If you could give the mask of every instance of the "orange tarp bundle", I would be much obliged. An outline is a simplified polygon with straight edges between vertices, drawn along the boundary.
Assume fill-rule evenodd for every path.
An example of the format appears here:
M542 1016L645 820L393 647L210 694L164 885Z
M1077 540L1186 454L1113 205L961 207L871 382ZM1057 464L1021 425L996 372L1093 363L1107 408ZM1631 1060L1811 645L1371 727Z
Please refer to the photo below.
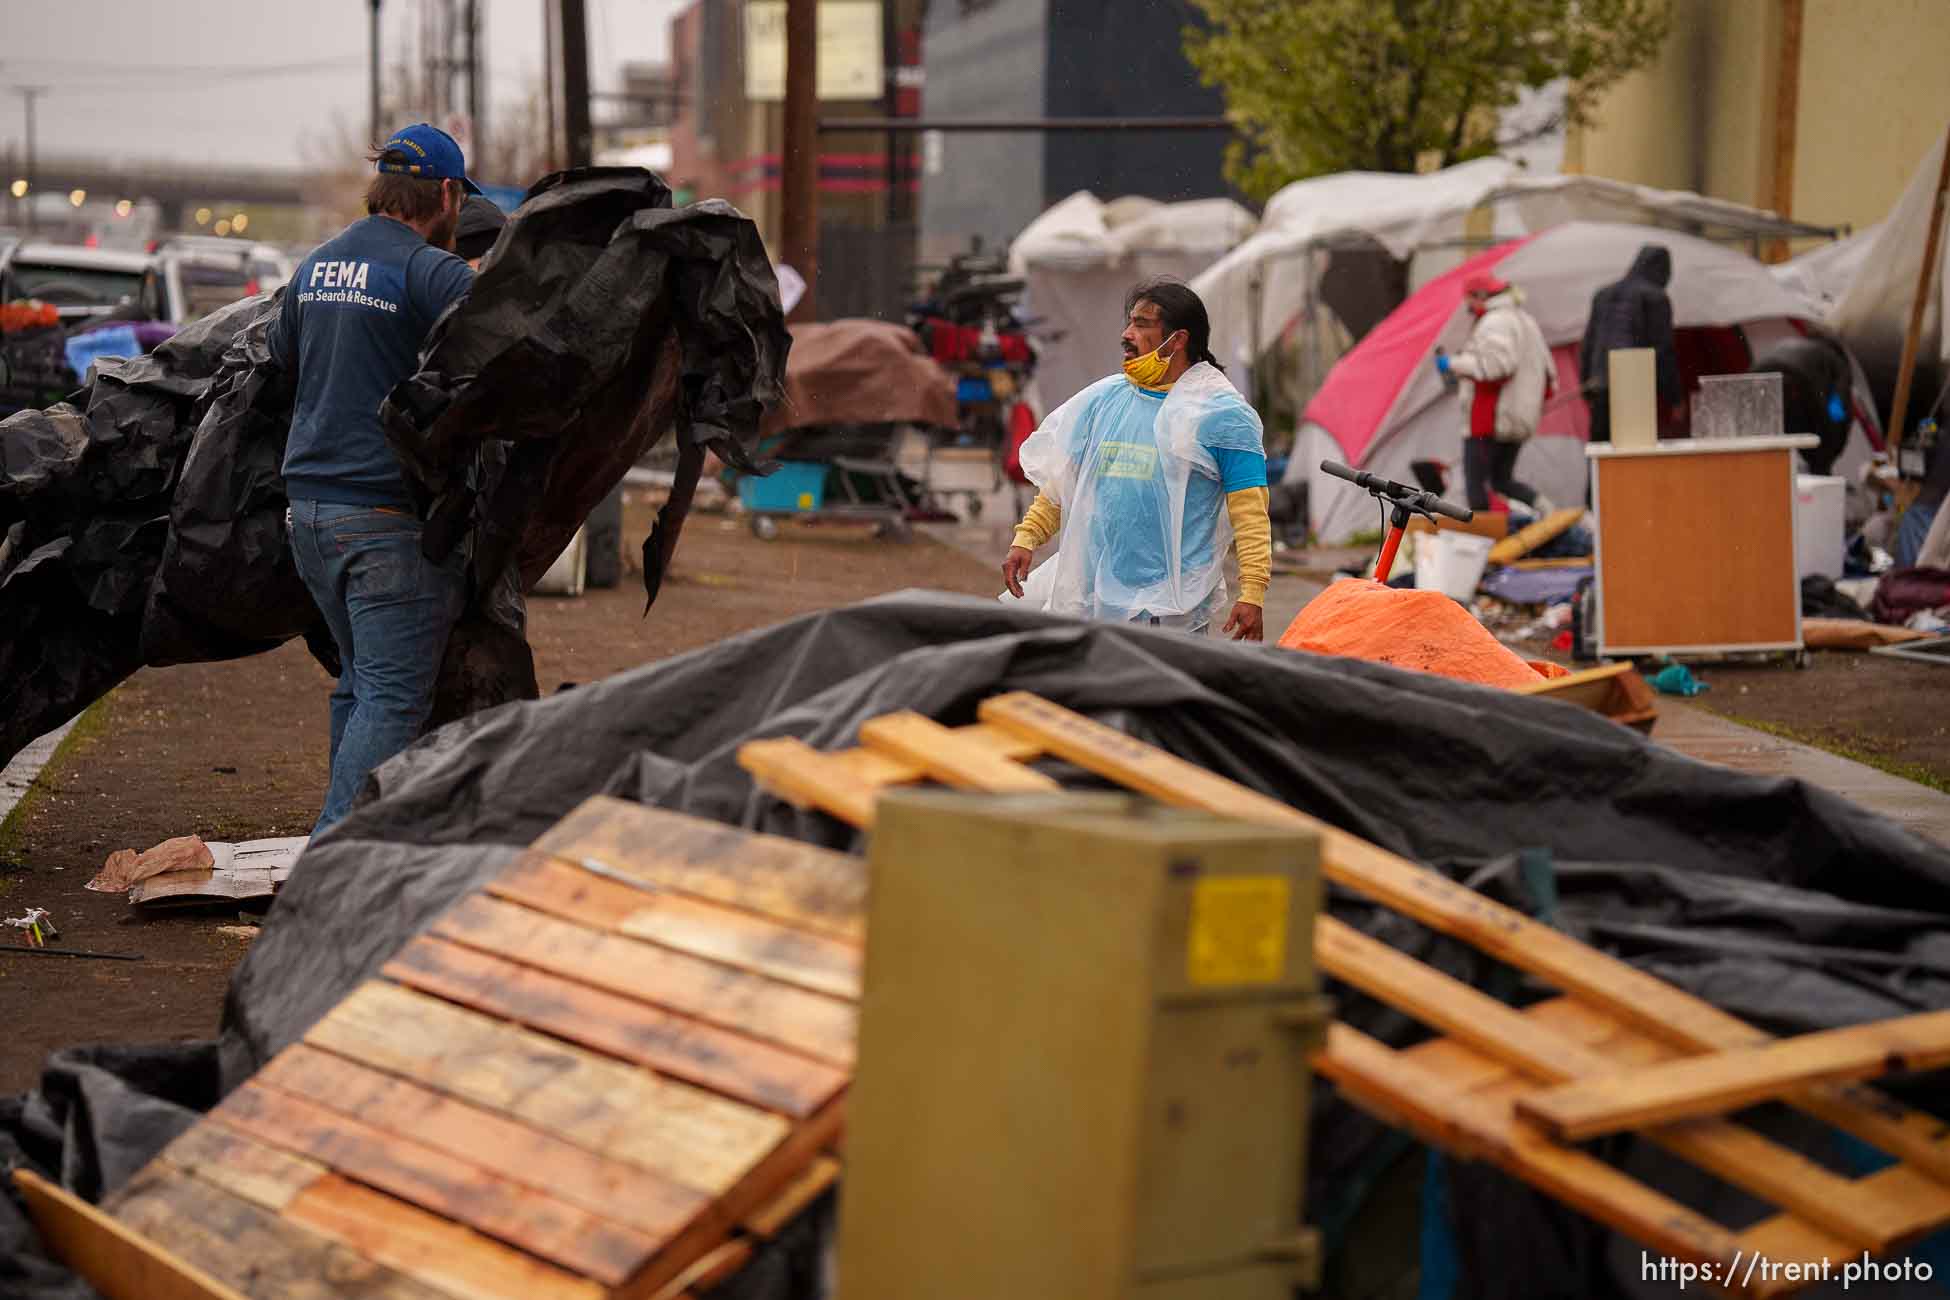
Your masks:
M1440 591L1391 588L1371 580L1347 579L1334 583L1303 607L1277 643L1283 648L1368 660L1508 689L1531 685L1547 675L1496 640L1462 605Z

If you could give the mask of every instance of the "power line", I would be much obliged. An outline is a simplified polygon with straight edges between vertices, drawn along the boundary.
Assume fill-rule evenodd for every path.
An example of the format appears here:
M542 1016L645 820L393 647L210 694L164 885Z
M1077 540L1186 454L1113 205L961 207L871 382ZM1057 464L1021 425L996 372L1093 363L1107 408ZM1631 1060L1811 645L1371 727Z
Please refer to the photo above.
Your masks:
M240 63L197 65L148 63L126 64L92 60L32 59L31 66L37 71L62 76L75 72L109 75L223 75L235 73L262 73L268 75L294 75L311 69L337 65L364 65L364 53L349 53L325 59L311 59L286 64ZM0 69L6 68L9 61L0 59ZM18 65L23 61L13 60Z
M288 80L299 77L327 75L337 77L363 66L363 59L308 63L297 67L282 66L241 68L218 72L206 70L156 69L140 74L77 74L54 71L57 82L51 88L51 93L64 96L77 94L89 96L120 92L151 94L178 93L220 93L239 84L273 79ZM185 78L214 78L196 84L186 83Z

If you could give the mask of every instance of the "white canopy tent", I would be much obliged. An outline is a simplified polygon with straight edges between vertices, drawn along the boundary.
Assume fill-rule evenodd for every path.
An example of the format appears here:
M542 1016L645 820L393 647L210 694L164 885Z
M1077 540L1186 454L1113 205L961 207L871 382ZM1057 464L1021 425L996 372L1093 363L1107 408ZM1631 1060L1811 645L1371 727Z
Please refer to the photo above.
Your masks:
M1502 158L1483 158L1424 175L1349 172L1298 181L1282 189L1268 202L1259 230L1192 282L1213 320L1212 352L1227 363L1251 364L1317 297L1317 269L1306 255L1334 237L1365 237L1380 243L1397 259L1405 259L1419 246L1461 237L1467 217L1493 189L1517 175L1517 165Z
M1935 197L1950 136L1947 130L1922 162L1885 220L1836 246L1816 250L1781 267L1782 278L1829 304L1825 320L1861 360L1877 388L1892 391L1920 277ZM1950 363L1950 332L1945 329L1946 314L1950 314L1950 242L1939 232L1939 263L1927 289L1917 355L1921 367ZM1911 391L1907 423L1913 425L1936 399L1937 393Z
M1319 254L1352 240L1372 240L1400 260L1414 259L1407 282L1410 293L1459 262L1469 250L1571 221L1595 221L1664 227L1712 239L1746 241L1756 249L1765 238L1833 236L1834 229L1790 221L1767 211L1683 191L1668 191L1587 175L1526 176L1508 159L1486 158L1415 176L1356 172L1316 178L1290 184L1269 201L1259 231L1193 282L1214 318L1213 351L1223 359L1250 362L1319 302Z
M1035 322L1039 357L1031 405L1041 415L1116 368L1122 359L1118 346L1125 294L1134 282L1153 276L1170 275L1189 281L1250 235L1256 223L1250 211L1227 198L1168 203L1133 196L1107 202L1081 190L1050 208L1024 229L1009 249L1010 270L1026 281L1025 313Z

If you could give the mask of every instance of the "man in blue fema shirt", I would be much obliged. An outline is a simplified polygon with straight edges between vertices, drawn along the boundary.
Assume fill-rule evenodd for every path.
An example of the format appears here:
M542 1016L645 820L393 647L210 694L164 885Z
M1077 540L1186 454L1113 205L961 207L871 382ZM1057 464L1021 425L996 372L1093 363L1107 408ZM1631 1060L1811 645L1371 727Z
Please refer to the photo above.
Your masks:
M331 703L330 783L314 836L343 818L369 772L417 738L427 716L446 641L464 602L464 560L458 552L443 564L430 563L421 553L422 530L400 468L380 429L379 410L390 390L416 369L421 345L437 318L470 290L474 272L451 251L463 200L480 190L466 177L462 150L450 136L429 124L415 124L395 134L371 158L378 168L366 192L367 216L312 252L293 275L268 338L272 359L296 377L296 397L284 464L295 564L331 629L343 666Z

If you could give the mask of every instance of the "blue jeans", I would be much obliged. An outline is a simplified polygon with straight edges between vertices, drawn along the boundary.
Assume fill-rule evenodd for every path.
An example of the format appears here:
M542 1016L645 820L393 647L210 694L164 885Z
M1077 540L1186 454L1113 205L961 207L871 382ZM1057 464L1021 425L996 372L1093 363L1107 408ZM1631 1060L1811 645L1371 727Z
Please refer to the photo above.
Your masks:
M1930 506L1913 504L1906 509L1899 522L1895 550L1895 564L1897 568L1906 568L1915 566L1938 511L1943 505L1939 504Z
M412 515L384 509L307 500L291 501L291 538L296 567L326 620L341 655L342 672L331 698L330 781L323 810L312 832L316 836L345 816L369 772L417 739L430 710L435 683L450 631L464 603L464 559L458 551L445 564L435 565L421 555L422 524Z

